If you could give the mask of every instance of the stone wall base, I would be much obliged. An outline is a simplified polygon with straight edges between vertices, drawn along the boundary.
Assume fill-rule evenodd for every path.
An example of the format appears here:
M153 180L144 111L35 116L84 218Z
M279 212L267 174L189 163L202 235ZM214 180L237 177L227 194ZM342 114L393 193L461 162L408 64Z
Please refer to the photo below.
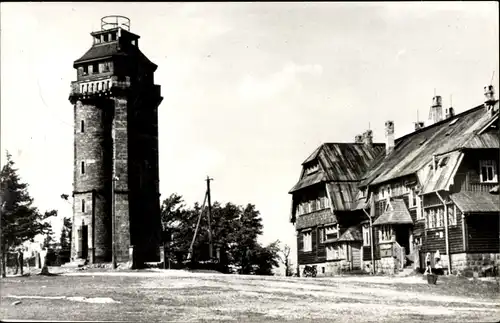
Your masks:
M462 253L458 254L451 254L452 270L452 274L458 274L460 275L466 272L471 272L476 275L480 276L490 271L496 271L497 275L500 271L500 253ZM448 264L448 257L444 256L442 258L444 268L447 268Z

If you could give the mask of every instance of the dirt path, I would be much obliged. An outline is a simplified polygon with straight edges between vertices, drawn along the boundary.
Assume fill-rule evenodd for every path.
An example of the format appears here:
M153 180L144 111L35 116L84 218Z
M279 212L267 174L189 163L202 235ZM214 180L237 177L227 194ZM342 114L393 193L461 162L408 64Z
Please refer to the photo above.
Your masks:
M500 307L497 300L487 296L492 295L492 285L475 285L468 281L444 280L437 285L429 285L420 277L342 277L317 279L226 275L211 273L196 273L172 270L168 271L150 270L144 271L92 272L80 271L53 277L34 276L25 278L6 279L2 281L1 302L1 318L35 319L44 318L61 319L71 312L74 320L163 321L199 321L278 322L286 321L355 322L421 322L431 320L439 322L492 322L500 320ZM456 293L458 284L467 284L463 288L471 294ZM15 301L21 301L20 305L12 305Z

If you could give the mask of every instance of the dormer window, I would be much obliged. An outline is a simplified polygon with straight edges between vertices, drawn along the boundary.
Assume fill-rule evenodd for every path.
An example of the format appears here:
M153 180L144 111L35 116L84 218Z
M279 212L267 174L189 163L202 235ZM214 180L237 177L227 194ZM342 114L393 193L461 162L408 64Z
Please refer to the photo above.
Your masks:
M485 183L486 182L498 182L498 175L497 171L496 162L493 160L481 160L480 163L480 178L481 182Z
M94 63L92 66L92 73L94 74L98 74L99 72L99 67L98 63Z
M319 169L319 165L316 163L317 164L313 164L306 167L306 173L307 175L317 172Z

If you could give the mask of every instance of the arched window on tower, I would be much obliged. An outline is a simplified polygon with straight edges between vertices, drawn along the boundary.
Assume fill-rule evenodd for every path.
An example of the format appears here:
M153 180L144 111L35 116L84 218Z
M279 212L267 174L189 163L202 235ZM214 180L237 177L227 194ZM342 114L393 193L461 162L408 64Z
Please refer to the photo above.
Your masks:
M81 174L85 174L85 163L83 160L81 163Z
M84 133L85 131L85 124L84 120L81 120L81 126L80 124L81 128L80 126L81 133Z
M84 213L85 211L85 199L82 199L81 202L81 212Z

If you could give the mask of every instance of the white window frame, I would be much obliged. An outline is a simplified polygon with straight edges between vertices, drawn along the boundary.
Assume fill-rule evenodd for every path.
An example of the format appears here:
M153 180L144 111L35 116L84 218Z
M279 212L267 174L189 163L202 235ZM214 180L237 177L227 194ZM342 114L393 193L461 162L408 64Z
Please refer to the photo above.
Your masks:
M370 227L367 225L363 225L362 228L363 242L363 246L369 246L371 245L370 232Z
M448 225L451 226L456 226L457 224L457 214L456 205L448 205Z
M319 171L319 164L317 163L315 164L310 166L306 168L306 175L308 175L316 172Z
M480 165L479 169L480 181L482 183L497 183L498 181L498 177L496 161L492 160L480 160ZM491 170L492 175L492 179L488 179L488 170ZM486 170L486 178L483 177L483 168L487 169Z
M302 232L303 240L303 251L306 252L311 252L312 250L312 231L304 231L306 232Z
M384 242L391 241L392 241L392 234L393 234L391 225L382 225L380 228L379 233L380 231L380 241Z
M331 234L335 234L338 238L338 231L336 225L330 225L326 226L319 228L320 234L320 243L322 243L326 241L327 239L327 235Z
M424 216L421 203L421 197L417 194L416 193L417 208L417 212L416 214L417 220L420 220L424 218Z

